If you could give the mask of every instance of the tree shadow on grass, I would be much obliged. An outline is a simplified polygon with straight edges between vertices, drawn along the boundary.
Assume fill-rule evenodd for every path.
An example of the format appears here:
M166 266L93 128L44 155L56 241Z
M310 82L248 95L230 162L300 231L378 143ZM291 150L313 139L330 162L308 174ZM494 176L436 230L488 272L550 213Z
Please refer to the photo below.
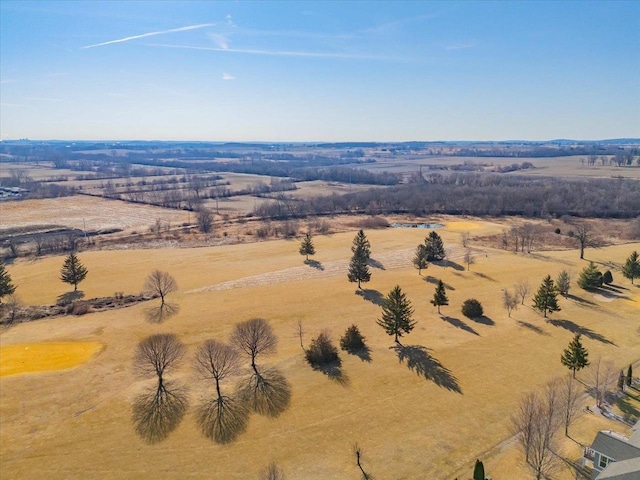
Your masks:
M629 419L631 423L637 422L640 417L640 407L636 404L635 406L632 402L628 396L622 396L617 402L618 407L622 413L625 419Z
M437 278L429 275L423 277L424 281L428 282L428 283L436 285L439 283L440 279ZM455 291L455 288L449 284L443 282L445 289L453 291Z
M470 326L461 320L457 318L446 316L440 316L443 320L457 328L459 328L475 335L479 336L479 333L478 333Z
M436 264L445 267L450 267L458 271L463 271L465 270L464 266L450 260L444 260L440 261L434 262Z
M308 259L310 260L305 260L304 263L309 266L318 270L322 271L325 269L321 262L314 260Z
M370 257L367 263L367 264L372 267L381 270L385 270L385 268L383 264L379 261L371 258Z
M74 291L65 293L57 297L56 304L60 306L65 306L69 305L75 301L79 300L85 297L84 291L77 290L79 291Z
M596 303L571 294L567 294L566 298L574 301L579 304L584 305L593 306L597 306L597 304Z
M492 282L496 282L497 281L493 278L483 273L479 272L471 272L476 276Z
M362 296L366 300L378 306L382 306L384 303L384 299L383 295L379 291L372 289L363 289L356 291L356 295Z
M251 410L260 414L272 417L277 417L289 407L291 396L291 388L289 383L283 375L275 368L271 368L262 370L259 374L253 373L241 381L238 388L238 392L239 398L247 404Z
M169 303L164 303L164 305L148 307L144 309L144 315L146 320L150 323L162 323L171 317L179 313L180 309L179 304Z
M469 318L470 320L480 324L491 326L495 325L495 323L492 319L484 315L480 317L473 317Z
M351 382L349 377L344 373L341 367L341 361L334 362L322 364L313 364L312 366L313 370L318 371L324 374L331 380L345 387L349 386Z
M344 349L347 353L359 357L363 361L368 363L372 362L372 358L370 354L370 348L365 344L363 347L355 349L347 348L349 349Z
M580 334L590 339L598 341L603 343L618 346L614 343L602 335L586 327L581 326L572 321L568 320L556 319L547 319L547 323L548 323L554 326L563 328L575 334Z
M533 324L526 322L518 320L516 323L521 326L530 330L538 334L546 336L549 336L549 333L546 332L539 327Z
M435 358L431 355L426 347L419 345L403 345L399 344L389 348L396 351L399 360L402 364L406 360L407 367L418 375L433 382L438 386L454 392L462 394L462 391L455 376Z
M157 443L167 438L170 433L177 428L185 414L188 406L188 400L184 389L175 384L166 383L137 396L132 406L132 420L135 430L142 439L151 444Z
M202 402L198 407L196 413L196 421L200 427L204 435L215 442L221 444L227 444L232 442L247 429L249 414L249 409L239 398L232 396L223 396Z

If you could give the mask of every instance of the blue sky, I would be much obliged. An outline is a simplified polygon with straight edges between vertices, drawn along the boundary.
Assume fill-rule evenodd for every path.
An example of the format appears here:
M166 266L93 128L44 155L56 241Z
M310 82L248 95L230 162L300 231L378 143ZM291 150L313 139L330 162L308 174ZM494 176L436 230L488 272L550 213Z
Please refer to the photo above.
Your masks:
M139 2L57 1L35 2L4 0L0 1L0 134L3 139L134 139L232 141L362 141L551 139L558 138L594 139L640 136L640 1L363 2L324 1L320 2Z

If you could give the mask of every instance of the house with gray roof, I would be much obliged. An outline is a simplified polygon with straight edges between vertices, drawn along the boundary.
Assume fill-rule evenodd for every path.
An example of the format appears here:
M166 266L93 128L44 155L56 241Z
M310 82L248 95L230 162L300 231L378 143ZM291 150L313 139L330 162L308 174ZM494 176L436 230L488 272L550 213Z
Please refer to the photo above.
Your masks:
M590 447L585 450L585 458L593 460L592 480L640 480L640 430L638 421L633 429L634 433L629 438L619 433L608 430L599 431Z

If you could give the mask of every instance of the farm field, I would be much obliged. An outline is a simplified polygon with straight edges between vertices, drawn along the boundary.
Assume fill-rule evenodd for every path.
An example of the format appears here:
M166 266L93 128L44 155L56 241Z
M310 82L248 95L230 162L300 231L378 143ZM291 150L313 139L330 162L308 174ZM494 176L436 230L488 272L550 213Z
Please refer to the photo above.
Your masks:
M576 250L521 254L477 247L476 262L468 272L463 265L460 232L485 235L502 232L503 225L475 219L448 222L439 232L450 252L451 266L430 265L420 277L410 262L416 247L429 230L399 228L367 231L375 264L370 282L363 285L365 295L357 295L345 276L354 232L314 237L320 269L303 264L296 239L203 248L81 252L79 256L90 272L81 287L87 298L139 292L148 273L156 268L173 274L180 289L168 299L179 307L177 313L160 324L145 321L146 304L118 310L30 322L3 331L0 335L0 363L6 347L53 342L94 342L103 346L89 361L69 370L8 375L0 377L0 471L9 478L57 477L126 478L256 478L260 469L275 460L290 478L359 478L352 449L356 442L363 448L363 468L378 479L470 478L475 458L481 458L493 479L529 478L510 432L509 419L522 396L555 376L567 373L558 358L577 330L581 332L591 360L601 356L622 368L640 359L640 289L612 270L620 294L605 296L584 292L572 282L573 299L559 299L562 310L545 319L530 308L531 298L543 277L569 268L576 275L586 264ZM253 317L268 319L279 340L277 354L257 360L260 366L277 368L291 385L290 405L276 418L252 414L247 431L230 445L216 445L201 434L193 418L194 406L210 393L194 375L191 364L196 348L208 337L226 342L235 324ZM175 333L189 350L184 363L171 379L190 387L190 409L176 430L160 443L148 444L138 437L131 422L131 402L149 384L134 375L132 361L138 341L154 333ZM298 336L297 321L302 321L305 344L326 328L336 342L350 324L358 324L370 349L370 363L342 352L342 381L333 380L306 365ZM57 279L63 256L35 260L19 259L7 267L23 301L28 304L52 303L69 288ZM380 317L380 300L398 283L414 305L416 328L402 340L405 350L393 350L394 342L374 321ZM596 431L604 427L625 432L625 425L584 413L572 428L572 436L579 442L590 443ZM502 291L522 279L530 280L532 294L509 319L501 305ZM588 261L621 263L640 242L585 251ZM486 318L476 322L461 316L460 303L471 296L483 302ZM442 316L429 304L438 278L448 286L449 306L442 307ZM562 450L571 461L581 456L579 446L566 440ZM574 476L565 468L554 479L568 480ZM640 402L630 403L631 412L639 416Z
M373 163L354 165L352 166L378 172L414 173L419 171L420 165L427 166L442 166L446 167L463 164L467 162L478 165L493 165L497 167L501 167L528 162L533 164L535 168L520 170L508 173L505 175L532 176L539 176L559 178L619 178L640 179L640 168L634 165L630 167L602 166L599 161L593 166L587 166L586 156L538 157L534 158L522 157L472 157L450 156L437 156L421 157L417 154L405 157L397 156L389 159L379 158ZM423 167L423 175L427 175L431 171ZM487 172L491 170L490 166L486 168ZM437 174L440 170L433 170Z
M5 202L0 203L0 214L2 218L2 227L6 229L46 224L51 225L58 225L81 230L85 229L89 231L115 228L145 231L159 218L166 222L176 223L186 222L188 218L188 212L148 205L128 203L128 202L81 195L48 199L40 199Z

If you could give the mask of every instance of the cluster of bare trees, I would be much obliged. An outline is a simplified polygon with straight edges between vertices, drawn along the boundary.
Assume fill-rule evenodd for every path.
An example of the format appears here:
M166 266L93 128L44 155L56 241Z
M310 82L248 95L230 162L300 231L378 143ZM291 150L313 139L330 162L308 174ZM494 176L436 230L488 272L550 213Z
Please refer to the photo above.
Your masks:
M583 382L574 378L572 374L552 379L539 391L529 393L521 401L511 420L512 427L524 454L526 462L537 479L553 477L553 473L560 465L558 448L559 432L563 430L565 435L570 438L569 429L580 411L585 399L585 391L594 399L598 408L604 412L607 395L615 386L619 378L619 371L612 362L598 358L590 364Z
M563 427L567 436L571 424L579 411L582 392L577 386L577 382L570 374L564 377L552 379L541 391L527 394L521 401L516 412L512 417L512 428L517 437L524 454L526 463L531 469L537 480L551 477L558 467L558 433Z
M214 339L205 340L197 349L193 362L193 366L196 376L212 393L207 393L196 407L196 421L204 435L217 443L230 443L246 430L250 411L273 417L277 416L287 408L290 400L290 387L285 377L275 368L258 367L257 359L275 352L277 339L267 320L256 318L236 325L229 345ZM134 369L140 375L146 378L152 377L158 379L155 387L137 397L134 402L132 417L135 429L142 438L151 443L163 440L178 426L188 408L188 397L186 388L176 382L167 380L166 375L179 367L187 349L174 334L156 334L145 339L139 343L134 360ZM249 368L243 370L243 360Z

